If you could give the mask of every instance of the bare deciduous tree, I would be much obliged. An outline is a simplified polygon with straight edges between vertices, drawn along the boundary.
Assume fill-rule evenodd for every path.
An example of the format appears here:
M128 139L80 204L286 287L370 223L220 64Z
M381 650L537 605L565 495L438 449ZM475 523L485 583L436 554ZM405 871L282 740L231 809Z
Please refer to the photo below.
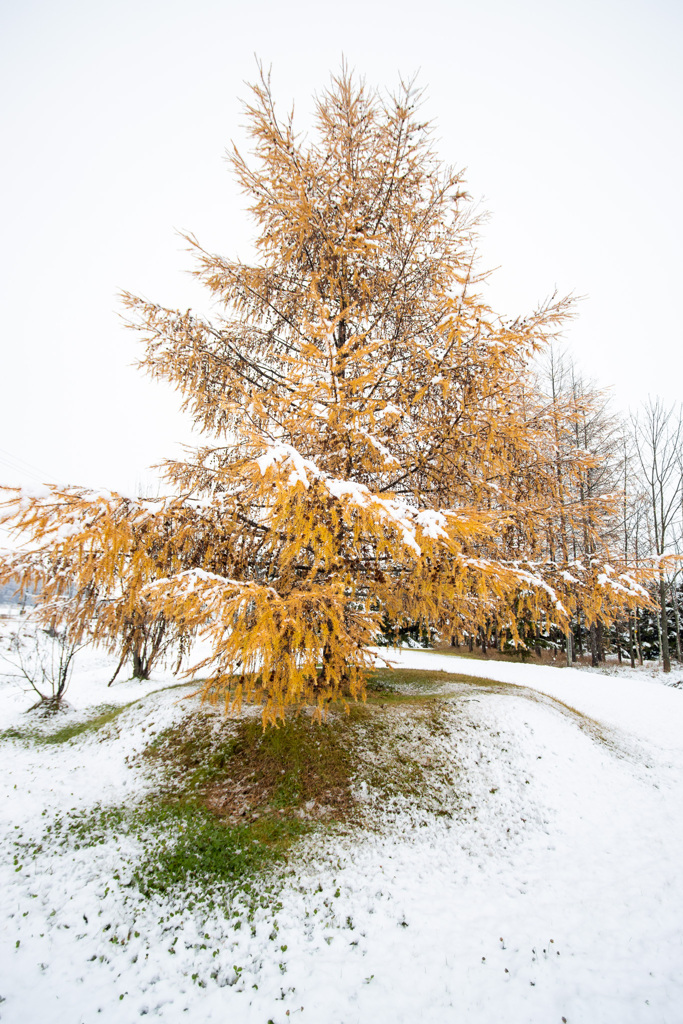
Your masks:
M6 652L1 654L2 659L16 669L21 677L39 698L30 710L40 707L48 712L58 710L61 705L73 671L75 656L85 645L74 638L67 629L59 631L52 628L44 629L29 620L11 635Z
M632 417L637 463L647 497L651 538L654 554L659 558L674 551L674 544L681 527L681 507L683 480L681 469L681 452L683 444L683 410L674 406L666 408L658 397L649 400L643 409ZM661 640L660 647L664 671L668 673L671 668L668 631L667 596L668 584L666 571L663 567L659 573L658 590L660 607L659 624Z

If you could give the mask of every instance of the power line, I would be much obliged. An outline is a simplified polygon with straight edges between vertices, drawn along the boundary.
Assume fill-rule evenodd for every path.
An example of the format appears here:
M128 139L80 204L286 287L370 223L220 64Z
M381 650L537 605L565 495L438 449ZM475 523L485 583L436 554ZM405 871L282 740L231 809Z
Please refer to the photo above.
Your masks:
M19 456L15 455L3 448L0 448L0 462L15 472L28 476L41 484L47 480L57 483L54 476Z

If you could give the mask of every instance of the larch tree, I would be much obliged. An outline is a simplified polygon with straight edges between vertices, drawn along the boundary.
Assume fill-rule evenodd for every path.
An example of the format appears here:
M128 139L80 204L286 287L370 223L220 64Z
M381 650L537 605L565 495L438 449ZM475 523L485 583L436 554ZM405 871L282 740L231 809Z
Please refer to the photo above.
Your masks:
M573 557L561 537L580 527L598 534L616 498L578 499L574 485L595 458L578 448L565 455L558 475L557 428L567 409L538 392L531 362L571 315L569 300L549 301L529 316L508 323L495 316L480 296L474 221L461 174L438 159L411 84L385 99L344 69L316 100L314 130L309 141L276 112L269 77L262 73L245 108L252 153L231 152L231 164L258 230L254 265L208 253L191 237L199 274L222 313L213 319L168 309L126 294L131 324L145 336L144 369L177 389L207 441L191 458L164 467L173 496L145 501L55 488L40 496L10 495L5 519L31 540L4 573L40 582L46 605L61 600L79 629L115 635L98 624L101 607L113 619L142 601L182 637L205 635L211 652L194 670L204 675L203 696L233 708L244 698L262 702L264 723L283 717L287 706L313 705L321 715L330 700L360 699L381 622L417 621L453 631L501 629L517 640L519 619L541 617L565 629L578 599L591 620L608 619L621 607L643 600L644 591L623 566ZM561 523L559 550L547 550Z
M614 496L622 491L621 460L623 425L618 417L610 411L608 398L594 383L583 378L567 351L551 344L539 363L538 383L541 390L551 400L553 411L553 432L556 440L555 455L557 480L564 497L552 537L548 541L550 555L559 548L576 560L609 559L609 549L624 563L628 563L628 549L623 546L623 493L619 504L613 502ZM602 627L598 616L587 618L589 645L593 664L597 665L602 656ZM579 594L571 633L567 634L570 647L573 640L580 656L583 651L583 610ZM596 502L602 512L599 529L595 529ZM566 514L567 507L574 509L574 514ZM566 472L569 465L574 467L573 473Z

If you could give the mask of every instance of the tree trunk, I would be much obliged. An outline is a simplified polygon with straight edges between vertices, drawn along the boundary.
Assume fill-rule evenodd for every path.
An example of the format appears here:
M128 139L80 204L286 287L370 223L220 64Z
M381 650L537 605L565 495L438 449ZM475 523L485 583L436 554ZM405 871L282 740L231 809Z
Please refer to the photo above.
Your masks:
M674 613L676 640L676 647L677 659L680 665L682 662L680 624L680 616L678 602L678 589L674 581L672 581L671 589Z
M591 663L592 667L597 667L599 663L598 637L596 623L591 623L589 631L590 637L590 641Z
M640 617L638 613L638 609L636 608L635 616L636 628L636 636L638 655L639 666L643 667L643 660L641 636L640 623Z
M136 648L133 653L133 678L143 680L148 680L149 678L151 666L145 660L142 651Z
M581 622L581 614L579 611L577 614L577 643L578 657L583 657L583 632Z
M600 663L604 663L605 659L604 634L603 626L602 622L598 622L596 629L597 635L598 658Z
M634 646L635 642L634 633L634 623L635 613L629 611L629 618L628 622L629 632L629 643L630 663L632 668L635 668L635 653Z
M671 670L671 666L668 637L668 622L666 610L666 585L664 579L660 578L659 588L660 594L660 616L661 620L660 631L660 647L663 665L663 671L668 674Z
M570 629L566 635L566 658L567 666L571 667L572 663L573 647L573 635Z

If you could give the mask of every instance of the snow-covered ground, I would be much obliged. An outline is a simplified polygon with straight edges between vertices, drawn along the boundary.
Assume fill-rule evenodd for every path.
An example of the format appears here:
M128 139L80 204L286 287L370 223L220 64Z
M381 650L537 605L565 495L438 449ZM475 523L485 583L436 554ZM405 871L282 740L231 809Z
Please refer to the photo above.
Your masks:
M431 737L406 709L393 739L429 764L452 765L454 785L435 788L436 801L378 806L366 791L370 830L308 841L284 878L269 880L257 905L203 911L190 892L145 901L113 873L139 854L131 837L78 849L47 844L32 858L22 858L20 844L40 840L56 813L138 799L150 783L133 759L155 733L188 711L171 676L149 684L119 683L107 690L111 661L84 651L69 692L73 719L94 707L138 700L102 732L52 747L8 738L0 742L2 861L0 868L0 1020L9 1024L129 1023L145 1016L174 1021L282 1024L293 1018L318 1024L443 1024L578 1024L682 1024L683 1013L683 692L642 677L463 659L421 651L388 651L395 664L434 671L441 728ZM27 697L7 675L0 681L1 728L26 726ZM439 678L442 670L493 679L521 688L461 688Z

